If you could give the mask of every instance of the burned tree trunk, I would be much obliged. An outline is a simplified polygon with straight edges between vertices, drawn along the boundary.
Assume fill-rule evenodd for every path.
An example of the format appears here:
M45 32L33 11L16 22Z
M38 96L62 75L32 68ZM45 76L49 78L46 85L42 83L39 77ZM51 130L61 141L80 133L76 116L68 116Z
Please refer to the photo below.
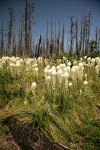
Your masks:
M76 55L78 59L80 55L79 51L78 42L78 19L76 19Z
M51 140L46 137L44 136L46 135L41 134L38 129L33 128L30 124L30 126L26 125L20 125L23 123L18 120L18 119L13 116L6 118L6 123L9 127L10 131L13 136L13 137L16 142L20 146L22 150L46 150L50 149L55 150L69 150L71 149L61 144Z

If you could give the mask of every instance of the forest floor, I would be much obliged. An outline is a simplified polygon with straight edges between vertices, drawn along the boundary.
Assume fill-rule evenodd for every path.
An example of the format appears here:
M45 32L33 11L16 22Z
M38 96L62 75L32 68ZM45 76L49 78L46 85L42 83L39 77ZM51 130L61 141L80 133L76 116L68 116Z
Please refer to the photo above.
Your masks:
M8 127L3 124L2 125L0 121L0 150L21 150L21 149L15 141ZM8 113L4 106L2 105L0 105L0 117L2 117L2 115L7 114L8 114Z
M27 148L25 149L20 147L18 143L16 142L15 137L12 136L14 136L11 132L9 127L7 126L10 126L6 124L8 123L4 121L6 120L2 121L5 123L3 125L1 125L0 130L0 150L28 150ZM0 114L4 115L3 114L5 115L3 116L9 116L7 117L11 116L12 113L4 107L2 106L0 106ZM96 121L94 120L98 120L99 127L100 125L100 106L98 105L97 107L97 111L96 116L94 116L93 120ZM81 137L79 143L75 143L78 145L79 144L83 145L84 141L84 137L80 136ZM75 147L75 150L82 150L79 145L78 147L77 145L77 149ZM64 147L60 149L65 150L67 150L66 146L64 149ZM34 150L38 150L37 148L35 149L36 148L31 148ZM93 125L91 129L95 130L94 129L94 126ZM15 130L19 127L16 126L14 130ZM52 150L50 148L50 146L48 150ZM94 149L92 148L92 150L96 150ZM18 132L17 134L19 134ZM26 138L25 136L24 138ZM41 148L40 150L42 150Z

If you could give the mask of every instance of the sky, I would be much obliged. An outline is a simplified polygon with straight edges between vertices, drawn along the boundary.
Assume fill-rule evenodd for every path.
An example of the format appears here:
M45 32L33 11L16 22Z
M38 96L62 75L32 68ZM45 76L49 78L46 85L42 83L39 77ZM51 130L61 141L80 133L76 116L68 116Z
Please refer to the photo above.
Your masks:
M30 0L35 4L35 8L34 15L35 23L32 30L34 39L36 42L40 35L45 36L47 28L47 18L49 21L49 26L51 18L54 23L56 20L57 24L60 18L61 26L64 22L65 25L66 35L69 30L69 25L70 27L69 21L69 17L72 16L76 17L80 20L84 15L88 14L88 12L92 12L93 16L92 18L91 33L93 37L95 30L96 26L100 28L100 0ZM0 28L1 26L2 18L5 26L7 25L8 17L8 7L13 7L15 11L15 28L17 31L18 27L18 20L20 19L20 15L19 12L21 8L21 0L0 0Z

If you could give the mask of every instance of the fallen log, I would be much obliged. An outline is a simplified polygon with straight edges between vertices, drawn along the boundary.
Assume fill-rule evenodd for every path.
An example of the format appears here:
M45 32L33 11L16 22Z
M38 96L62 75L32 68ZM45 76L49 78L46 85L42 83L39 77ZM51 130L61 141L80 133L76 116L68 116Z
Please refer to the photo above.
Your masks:
M13 137L16 142L20 147L23 150L71 150L71 149L59 143L52 141L40 133L35 129L32 128L32 126L26 125L22 126L18 119L13 116L11 116L6 119L6 123L8 126L10 131L13 136Z

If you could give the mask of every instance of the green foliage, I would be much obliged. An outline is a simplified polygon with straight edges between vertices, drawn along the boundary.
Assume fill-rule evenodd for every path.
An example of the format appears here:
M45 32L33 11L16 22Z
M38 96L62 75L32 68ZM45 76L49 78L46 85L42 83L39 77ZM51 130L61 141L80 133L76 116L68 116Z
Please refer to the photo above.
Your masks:
M6 131L8 131L8 127L7 126L0 123L0 135L5 134Z
M73 60L75 59L75 56L71 51L70 49L69 51L64 53L64 55L67 59L72 61Z
M80 135L84 137L85 139L83 146L83 150L91 150L89 149L94 150L99 150L100 146L100 120L95 120L93 121L87 122L87 124L83 126L81 130L80 131Z
M48 104L46 104L48 103L44 104L44 107L42 106L36 108L33 115L33 120L32 121L35 128L42 129L45 127L45 119L47 118L48 114Z
M4 100L5 103L7 103L9 98L10 100L12 95L11 89L7 88L10 86L14 83L14 78L11 74L9 70L3 69L4 70L0 70L0 86L1 84L0 88L0 92L1 90L0 95L1 99Z
M19 77L16 76L16 78L13 76L9 70L7 70L3 69L5 70L0 70L0 86L1 84L0 89L1 93L0 91L0 97L2 101L2 103L6 104L12 100L15 100L13 99L17 97L21 98L25 97L25 88L20 85L20 82Z

